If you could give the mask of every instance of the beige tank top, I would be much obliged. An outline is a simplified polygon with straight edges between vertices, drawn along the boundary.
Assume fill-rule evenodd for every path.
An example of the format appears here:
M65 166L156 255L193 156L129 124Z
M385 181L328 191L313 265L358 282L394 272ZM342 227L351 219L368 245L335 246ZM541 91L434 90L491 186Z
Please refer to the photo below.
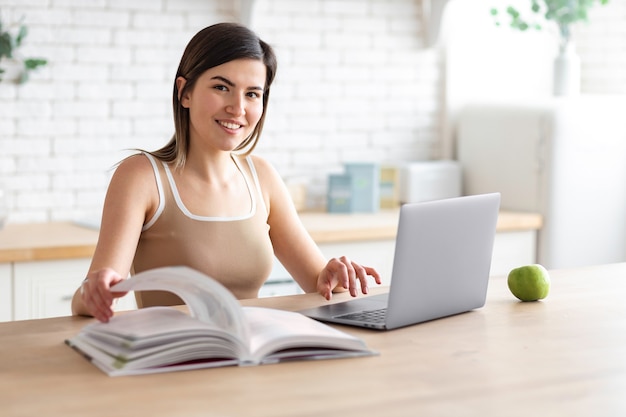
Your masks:
M207 274L224 285L239 299L258 297L259 290L271 272L274 259L273 249L269 235L268 214L252 159L248 156L242 160L236 154L232 157L244 179L249 191L251 206L249 213L238 217L207 217L195 215L186 208L179 195L172 173L167 165L148 154L144 154L150 161L154 169L159 197L159 206L156 213L143 227L133 264L133 272L137 273L149 269L165 266L185 265ZM182 304L181 300L171 293L152 291L145 291L136 294L137 302L139 307Z

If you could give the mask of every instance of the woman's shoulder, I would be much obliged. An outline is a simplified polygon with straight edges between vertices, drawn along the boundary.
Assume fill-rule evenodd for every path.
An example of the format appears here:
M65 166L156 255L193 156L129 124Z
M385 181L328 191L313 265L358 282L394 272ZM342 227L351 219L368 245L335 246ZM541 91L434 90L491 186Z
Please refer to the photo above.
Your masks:
M286 201L286 188L282 177L272 163L268 160L260 156L252 155L249 158L253 161L261 189L268 199L267 199L266 204L269 209L272 204L275 208L277 203L279 206L281 201Z
M251 161L256 171L260 174L275 174L276 170L271 162L265 158L261 156L257 155L249 155L247 158Z
M155 174L155 167L145 153L137 153L123 159L117 166L114 177L123 178L125 183L129 185L134 184L142 186L149 182L154 182Z
M274 166L270 161L263 157L256 155L249 155L248 158L252 162L253 166L262 185L266 187L268 186L282 181L281 177L278 172Z
M142 174L151 173L154 171L152 163L148 154L144 153L138 153L127 157L122 160L118 165L116 171L122 171L127 173Z
M158 199L157 194L157 187L155 179L155 173L150 160L143 154L139 153L127 157L118 164L109 187L109 193L119 199L126 198L131 198L135 202L143 200L148 204L155 204L155 199Z

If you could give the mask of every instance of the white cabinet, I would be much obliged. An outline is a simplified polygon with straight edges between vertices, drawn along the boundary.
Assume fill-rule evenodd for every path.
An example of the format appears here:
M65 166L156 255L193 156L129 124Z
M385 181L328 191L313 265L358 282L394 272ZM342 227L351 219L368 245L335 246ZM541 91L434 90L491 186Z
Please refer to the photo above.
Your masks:
M73 294L83 279L89 267L90 258L79 259L25 262L16 262L12 264L13 270L8 279L12 286L13 290L7 293L13 295L13 302L7 304L13 308L9 316L3 315L0 319L7 320L22 320L71 315L71 302ZM115 310L126 310L136 308L133 294L129 294L116 302ZM1 264L1 268L10 267L10 264ZM5 278L1 271L0 276Z
M537 232L533 230L531 231L512 231L496 233L493 252L490 276L507 275L511 269L528 264L532 264L537 262Z
M12 287L12 281L11 264L0 264L0 322L5 321L10 321L12 318L12 296L13 292Z
M82 280L89 266L89 259L24 262L14 262L14 304L13 319L18 320L71 315L71 300L74 292Z

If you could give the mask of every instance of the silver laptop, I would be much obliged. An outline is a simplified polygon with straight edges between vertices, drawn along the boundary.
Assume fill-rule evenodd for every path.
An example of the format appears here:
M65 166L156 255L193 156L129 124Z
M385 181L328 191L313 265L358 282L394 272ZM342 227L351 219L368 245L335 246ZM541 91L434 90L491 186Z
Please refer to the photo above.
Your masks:
M358 298L343 302L300 311L304 315L322 321L385 330L392 329L466 312L484 306L488 284L493 247L500 202L500 193L494 193L453 198L420 203L405 204L401 206L390 289L388 293Z

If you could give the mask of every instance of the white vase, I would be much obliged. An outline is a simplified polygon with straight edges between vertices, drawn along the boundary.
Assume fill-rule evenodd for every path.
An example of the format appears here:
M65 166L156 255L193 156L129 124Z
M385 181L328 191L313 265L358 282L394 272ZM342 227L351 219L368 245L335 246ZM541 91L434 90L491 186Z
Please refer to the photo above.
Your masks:
M4 73L0 74L0 78L2 82L11 83L19 83L24 72L24 64L20 61L13 59L2 58L0 61L0 68L4 69Z
M580 69L581 65L580 58L576 53L574 44L571 41L560 45L559 52L554 61L553 84L553 94L556 96L572 96L580 94L580 84L581 80Z

